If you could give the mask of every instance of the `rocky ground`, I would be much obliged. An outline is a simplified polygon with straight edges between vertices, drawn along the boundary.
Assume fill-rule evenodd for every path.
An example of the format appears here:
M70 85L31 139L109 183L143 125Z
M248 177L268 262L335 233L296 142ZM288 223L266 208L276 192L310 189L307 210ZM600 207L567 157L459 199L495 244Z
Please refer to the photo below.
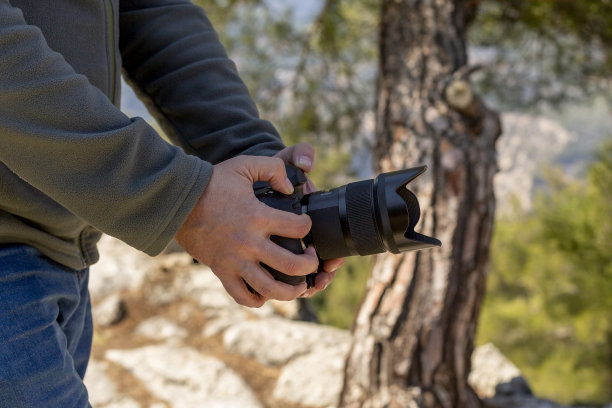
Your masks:
M168 253L152 259L106 236L101 243L102 260L92 268L90 282L95 324L93 356L86 378L93 408L189 408L193 407L246 408L304 408L335 407L342 383L344 359L350 344L350 334L342 330L297 320L297 303L270 302L260 309L247 309L236 304L225 292L220 283L207 267L194 264L189 256L180 252ZM517 368L490 344L476 350L473 357L473 370L470 381L489 407L502 408L518 407L537 408L560 407L553 403L535 398Z

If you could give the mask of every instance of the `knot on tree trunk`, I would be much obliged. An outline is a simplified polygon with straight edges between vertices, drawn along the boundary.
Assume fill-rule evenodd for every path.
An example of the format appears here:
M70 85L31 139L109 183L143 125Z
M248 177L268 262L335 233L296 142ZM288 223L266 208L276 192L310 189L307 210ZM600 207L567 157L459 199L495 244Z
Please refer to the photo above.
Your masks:
M467 131L473 137L477 137L485 133L495 134L494 141L501 131L498 114L488 109L483 101L473 88L467 77L477 69L471 68L467 74L457 72L444 87L443 92L443 97L449 108L461 115ZM490 124L494 124L493 128L489 129L486 123L488 119L492 119Z
M454 79L445 87L444 96L447 102L452 109L461 113L469 116L472 111L471 107L472 107L475 98L470 83L463 79Z
M479 65L464 65L454 72L451 78L444 84L443 93L444 99L451 109L459 113L463 116L473 121L477 121L483 117L486 109L479 96L474 91L470 82L471 75L483 68Z

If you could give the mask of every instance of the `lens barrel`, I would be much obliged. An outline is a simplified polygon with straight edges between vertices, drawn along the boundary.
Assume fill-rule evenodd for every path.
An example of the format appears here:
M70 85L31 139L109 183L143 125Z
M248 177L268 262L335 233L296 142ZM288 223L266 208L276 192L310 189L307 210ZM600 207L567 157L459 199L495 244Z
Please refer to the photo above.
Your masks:
M312 244L322 260L338 258L354 255L369 255L388 251L396 253L442 245L437 239L416 233L413 229L420 217L420 207L414 194L407 189L407 184L426 170L425 166L381 174L375 179L356 182L324 192L316 192L304 197L302 201L302 211L308 214L312 220L311 233L305 238L306 244Z

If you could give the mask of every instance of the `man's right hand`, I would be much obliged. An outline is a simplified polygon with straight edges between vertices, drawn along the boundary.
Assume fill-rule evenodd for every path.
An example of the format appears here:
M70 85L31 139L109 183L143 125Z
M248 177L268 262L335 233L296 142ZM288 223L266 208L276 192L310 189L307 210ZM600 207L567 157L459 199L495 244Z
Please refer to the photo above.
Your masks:
M256 181L267 181L277 191L287 194L293 192L293 187L287 178L284 161L278 158L247 156L239 156L215 165L208 185L198 202L176 235L177 242L197 260L209 266L222 283L227 292L240 304L252 307L261 307L267 299L290 300L297 298L306 291L306 283L294 286L277 281L261 266L260 262L288 275L307 275L317 270L318 260L314 249L310 248L302 255L297 255L275 244L269 239L272 234L292 238L303 238L310 230L311 222L307 214L298 215L268 207L255 197L252 184ZM246 287L246 282L258 293L253 293Z

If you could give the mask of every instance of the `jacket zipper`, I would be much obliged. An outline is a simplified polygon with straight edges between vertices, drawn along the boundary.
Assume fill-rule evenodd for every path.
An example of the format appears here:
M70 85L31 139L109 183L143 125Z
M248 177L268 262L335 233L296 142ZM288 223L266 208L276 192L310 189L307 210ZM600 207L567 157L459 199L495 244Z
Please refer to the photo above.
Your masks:
M110 81L111 83L110 98L113 103L115 103L116 91L116 60L115 39L115 35L114 12L112 2L112 0L106 0L105 2L106 4L107 14L109 42L110 64Z

